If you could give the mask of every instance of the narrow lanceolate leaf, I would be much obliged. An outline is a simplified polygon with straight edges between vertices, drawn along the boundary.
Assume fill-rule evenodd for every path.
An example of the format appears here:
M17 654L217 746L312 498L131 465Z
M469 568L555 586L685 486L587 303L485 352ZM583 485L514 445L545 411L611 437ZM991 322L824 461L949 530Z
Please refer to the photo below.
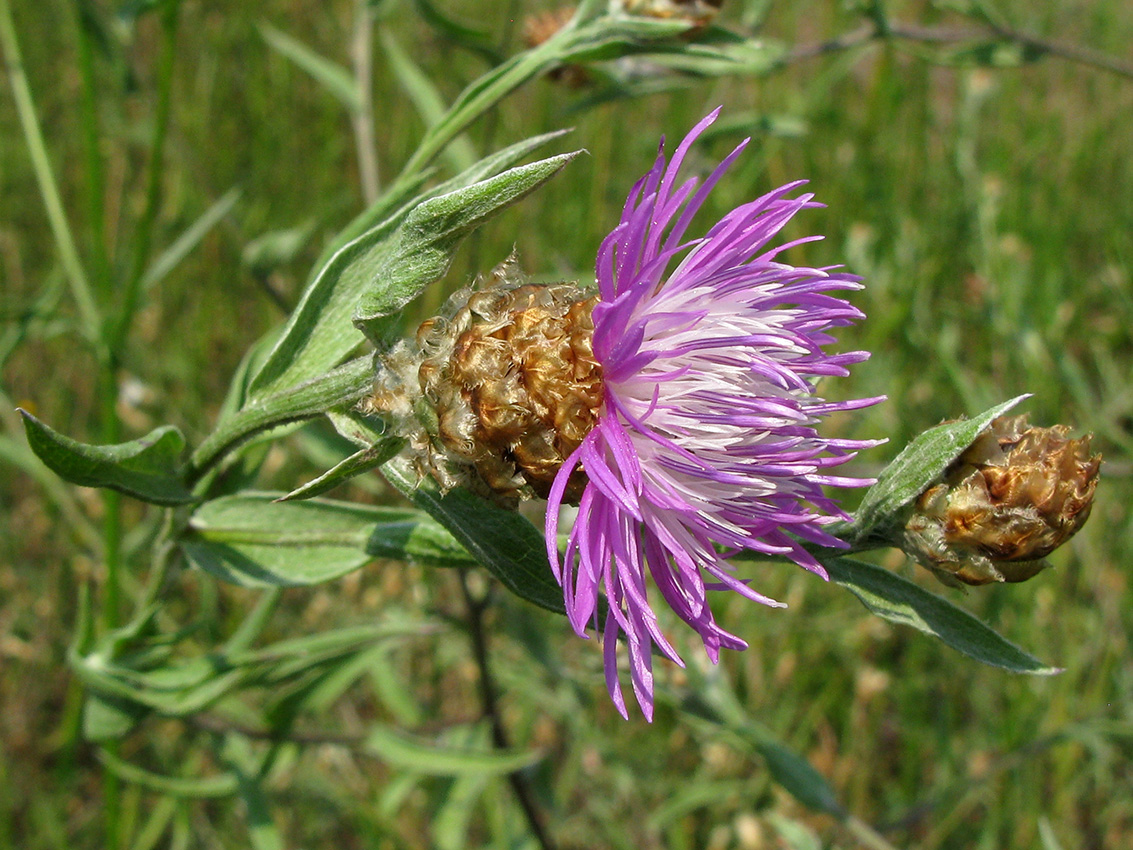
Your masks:
M230 190L213 204L195 221L155 260L142 277L141 285L143 289L148 289L157 283L175 268L229 212L242 195L241 190L235 188Z
M363 341L363 334L351 327L350 320L364 294L375 285L374 272L392 253L395 243L402 244L395 236L413 211L425 200L456 191L497 175L542 145L559 136L561 132L535 137L508 147L482 160L465 172L411 200L404 196L404 186L395 186L374 206L349 225L340 238L335 240L336 249L321 265L309 283L299 304L269 356L252 379L248 397L255 400L315 378L333 368ZM417 186L411 179L405 186Z
M46 466L66 481L83 486L113 489L147 502L162 505L177 505L189 502L193 497L182 481L179 457L185 445L184 436L173 426L163 426L136 440L121 444L98 446L81 443L56 432L27 412L21 410L29 446Z
M238 788L238 779L234 774L226 773L208 777L172 777L151 772L123 760L104 749L98 752L100 759L110 771L125 781L137 784L144 788L161 794L184 799L192 799L228 797L234 794Z
M887 620L909 626L936 637L949 646L981 662L1017 673L1048 675L1060 672L1059 668L1047 666L1006 639L968 612L883 568L849 558L835 558L823 561L831 581L849 590L872 612Z
M385 477L413 503L431 516L454 536L475 560L485 567L515 594L541 607L561 614L565 612L562 592L550 570L543 536L528 520L517 513L497 507L460 487L443 494L432 478L420 480L405 461L399 459L386 464L381 470Z
M335 579L381 557L445 566L468 565L471 560L456 540L422 512L407 508L383 508L316 499L300 502L278 502L278 493L259 493L225 497L203 504L193 515L181 547L193 564L225 580L248 586L289 586L310 585Z
M309 74L350 111L357 112L361 106L361 98L353 77L347 69L321 55L298 40L264 23L260 23L259 27L261 35L271 47L292 61Z
M852 523L845 528L832 528L833 533L852 543L856 550L888 544L888 533L893 527L904 523L903 510L922 493L942 476L949 466L969 447L992 420L1009 410L1028 396L1022 395L998 405L973 418L941 424L925 431L911 441L880 475L877 482L866 493Z
M351 479L367 472L388 461L398 453L404 444L404 440L390 435L373 445L354 453L317 478L281 497L279 501L292 501L309 499L327 492Z
M840 820L846 819L846 810L841 806L829 782L805 758L784 745L767 736L754 742L755 749L763 759L776 782L811 810L828 814Z
M430 741L384 725L374 725L367 737L364 748L367 752L396 767L430 775L449 776L472 773L485 774L507 774L529 766L542 758L538 751L520 752L489 749L475 749Z
M704 671L689 669L688 695L680 704L680 708L692 716L706 721L716 728L712 737L719 738L719 730L726 730L735 735L765 762L775 781L810 809L829 814L841 821L848 815L827 780L803 757L779 741L770 730L752 718L725 677L705 675Z
M384 250L357 257L350 271L369 281L354 314L354 323L379 348L388 347L400 327L400 311L428 285L446 272L456 247L466 235L493 216L549 180L577 155L577 151L511 169L497 176L422 203L411 212Z

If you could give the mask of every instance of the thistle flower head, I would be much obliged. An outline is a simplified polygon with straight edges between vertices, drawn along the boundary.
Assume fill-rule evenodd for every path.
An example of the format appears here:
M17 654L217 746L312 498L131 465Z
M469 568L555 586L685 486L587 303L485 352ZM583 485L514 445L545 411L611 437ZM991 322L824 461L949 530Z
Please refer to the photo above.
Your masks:
M776 259L782 250L818 236L770 248L769 243L796 213L814 205L809 194L788 197L800 184L790 184L732 210L698 239L686 235L694 215L745 145L738 146L703 183L677 178L692 143L716 117L718 110L701 121L680 144L670 162L660 153L652 169L633 187L619 223L602 244L597 259L598 302L593 309L593 356L601 371L601 398L594 424L557 473L548 497L546 536L552 569L563 588L568 618L580 636L595 618L601 589L610 603L602 629L608 690L620 713L627 714L617 668L617 638L625 636L634 695L647 718L653 707L652 648L681 665L682 660L660 628L654 607L658 597L700 635L709 658L716 661L720 648L743 649L746 642L717 625L708 604L708 590L730 590L766 605L779 605L735 575L726 555L742 550L785 557L818 574L826 574L804 545L841 546L822 526L844 515L822 487L871 483L830 473L856 450L875 443L821 438L814 426L827 414L866 406L880 399L829 402L817 396L815 383L825 376L846 375L848 366L869 356L865 352L826 353L830 329L857 321L863 314L832 293L860 289L859 279L836 270L787 266ZM558 514L580 466L586 478L563 559L557 550Z
M1026 415L996 418L946 472L942 481L920 494L903 532L904 549L948 585L979 585L995 582L1018 582L1028 580L1048 565L1044 558L1068 540L1085 523L1091 509L1102 456L1090 452L1090 437L1068 439L1069 428L1060 425L1049 428L1030 427Z
M422 475L431 474L446 488L462 484L507 505L532 495L547 498L546 538L551 568L563 589L566 613L577 634L601 625L608 689L620 713L627 713L618 673L617 642L624 636L634 694L646 717L653 716L652 648L681 665L681 658L661 630L654 607L659 598L697 632L713 662L722 648L744 649L744 641L718 626L708 605L708 590L730 590L766 605L779 605L735 575L726 557L743 549L787 558L820 575L826 574L804 544L845 545L822 530L825 523L846 518L822 487L872 483L830 473L869 442L822 438L814 428L826 414L863 407L880 399L829 402L816 395L816 382L868 357L865 352L827 353L831 329L861 319L861 313L833 293L861 288L857 278L834 270L787 266L776 259L780 252L809 238L770 248L768 244L797 212L816 205L792 183L731 211L698 239L685 234L707 196L745 146L741 143L702 184L677 178L690 146L716 117L716 111L695 126L668 163L663 154L631 191L619 223L598 250L596 293L572 283L534 285L524 279L512 257L472 289L455 294L443 312L383 359L368 407L392 420L406 437ZM578 507L564 557L558 551L559 512L564 503ZM595 622L603 591L608 602L605 623Z

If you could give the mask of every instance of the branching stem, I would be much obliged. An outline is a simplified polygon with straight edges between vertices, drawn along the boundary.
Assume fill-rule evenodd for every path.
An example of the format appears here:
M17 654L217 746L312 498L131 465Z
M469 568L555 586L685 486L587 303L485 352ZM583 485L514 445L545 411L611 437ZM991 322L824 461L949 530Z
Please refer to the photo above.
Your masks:
M476 599L470 590L466 572L462 570L458 572L461 590L468 612L468 625L473 654L479 673L479 683L483 712L490 723L494 746L501 750L510 750L510 743L500 715L490 664L486 633L484 629L483 616L487 603L486 599ZM509 780L515 795L523 811L533 835L542 850L554 850L555 845L547 830L543 814L536 804L533 792L524 774L517 770L509 774Z

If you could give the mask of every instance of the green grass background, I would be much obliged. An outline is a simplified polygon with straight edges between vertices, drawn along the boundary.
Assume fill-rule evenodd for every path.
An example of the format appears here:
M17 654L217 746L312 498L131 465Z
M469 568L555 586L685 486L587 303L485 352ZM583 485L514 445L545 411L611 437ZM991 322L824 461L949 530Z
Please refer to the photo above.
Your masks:
M670 93L579 109L586 94L546 80L531 82L468 132L468 144L483 153L536 133L573 125L561 148L585 147L589 155L467 242L431 303L518 248L523 266L538 279L585 278L631 184L649 166L662 133L673 142L710 108L723 103L728 126L698 149L692 165L704 167L749 133L755 143L709 202L715 215L778 184L804 176L825 207L792 224L790 236L821 231L827 240L792 252L795 263L845 264L868 282L856 300L870 318L841 334L842 346L872 350L872 359L826 389L836 397L888 394L888 403L831 424L850 436L890 436L891 445L863 454L858 469L873 472L919 429L1027 391L1032 420L1091 431L1106 459L1092 519L1031 583L946 594L1064 673L1050 678L1020 678L978 664L921 635L874 620L848 595L787 567L771 570L760 589L791 604L780 612L720 597L720 619L752 644L713 673L733 684L748 713L827 776L844 804L901 848L1117 848L1133 846L1133 669L1129 656L1133 404L1133 81L1057 59L1004 68L949 67L927 61L924 49L898 42L810 59L764 79L704 81ZM320 247L362 207L350 124L340 104L258 36L263 20L345 64L352 4L293 0L256 4L189 2L182 8L156 246L166 246L216 199L237 186L242 198L202 245L146 298L130 349L119 412L131 437L168 421L197 441L209 431L239 356L294 303ZM496 591L488 614L505 718L516 746L543 750L535 785L561 847L859 847L848 833L782 794L743 745L662 705L654 725L621 721L605 698L598 647L574 639L565 623ZM65 664L78 580L98 573L72 518L30 476L6 466L0 480L0 848L101 847L102 773L92 752L69 737L77 697ZM317 736L289 750L268 788L286 847L524 847L524 823L500 778L426 779ZM457 625L444 637L409 645L386 658L306 727L359 735L377 720L431 735L478 716L475 677L453 574L379 563L336 584L289 594L275 631L287 636L421 608ZM91 440L98 434L93 362L81 343L9 91L0 96L0 282L4 393L63 432ZM125 45L96 56L107 180L103 203L113 263L141 203L149 127L154 117L156 21L148 17ZM24 58L70 219L89 256L75 13L66 1L14 4ZM247 813L230 799L171 803L129 785L122 803L134 846L247 847ZM1133 8L1123 0L1004 2L997 4L1016 28L1130 59ZM450 98L486 67L481 59L451 47L406 5L384 25ZM376 49L377 157L385 180L410 156L424 125ZM153 720L125 742L122 755L158 770L215 771L191 727ZM763 33L793 44L811 44L856 25L859 18L835 2L772 3ZM186 574L171 605L202 621L201 645L240 622L254 597ZM515 50L519 18L536 3L450 2L443 9ZM288 488L326 461L310 433L273 448L261 483ZM253 270L242 258L246 245L267 233L298 228L310 235L278 265ZM893 17L922 24L955 24L925 3L893 2ZM77 490L74 505L97 518L100 502ZM932 585L895 553L884 564ZM728 3L722 22L737 27L747 7ZM170 810L155 838L143 832L161 806ZM658 680L679 688L687 674L666 666ZM344 497L376 498L358 487ZM0 419L17 434L10 409Z

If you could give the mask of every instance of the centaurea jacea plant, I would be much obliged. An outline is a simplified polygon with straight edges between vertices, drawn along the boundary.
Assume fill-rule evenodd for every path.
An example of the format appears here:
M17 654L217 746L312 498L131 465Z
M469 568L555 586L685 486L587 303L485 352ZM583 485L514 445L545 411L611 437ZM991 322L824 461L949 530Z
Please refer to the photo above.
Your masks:
M661 629L652 603L658 596L699 635L712 662L721 648L744 649L747 643L717 625L708 603L708 590L731 590L765 605L779 605L736 575L726 556L742 549L791 560L825 578L824 568L803 544L844 549L822 526L846 517L822 488L873 483L829 472L875 442L822 438L814 428L826 414L873 405L879 398L829 402L815 394L818 379L847 374L847 367L868 357L865 352L827 353L831 329L850 324L863 314L833 293L860 289L860 279L833 269L795 267L776 261L781 252L817 236L772 247L769 243L796 213L814 205L809 194L789 197L801 184L790 184L730 211L701 238L685 238L696 213L747 143L741 144L704 180L677 181L687 152L719 112L706 116L680 144L670 162L663 153L630 193L620 221L597 252L597 295L569 283L540 288L524 282L510 261L479 292L458 294L445 315L422 326L415 348L404 346L388 358L370 407L411 421L421 405L408 400L417 386L431 412L411 439L425 468L446 485L469 484L506 502L521 494L547 497L546 541L551 568L563 589L566 614L578 635L597 625L603 634L607 686L618 710L627 714L617 669L617 638L625 636L634 693L647 718L653 711L652 648L681 665L683 660ZM562 557L557 548L560 508L577 503L578 513ZM604 623L596 623L601 590L609 602Z

